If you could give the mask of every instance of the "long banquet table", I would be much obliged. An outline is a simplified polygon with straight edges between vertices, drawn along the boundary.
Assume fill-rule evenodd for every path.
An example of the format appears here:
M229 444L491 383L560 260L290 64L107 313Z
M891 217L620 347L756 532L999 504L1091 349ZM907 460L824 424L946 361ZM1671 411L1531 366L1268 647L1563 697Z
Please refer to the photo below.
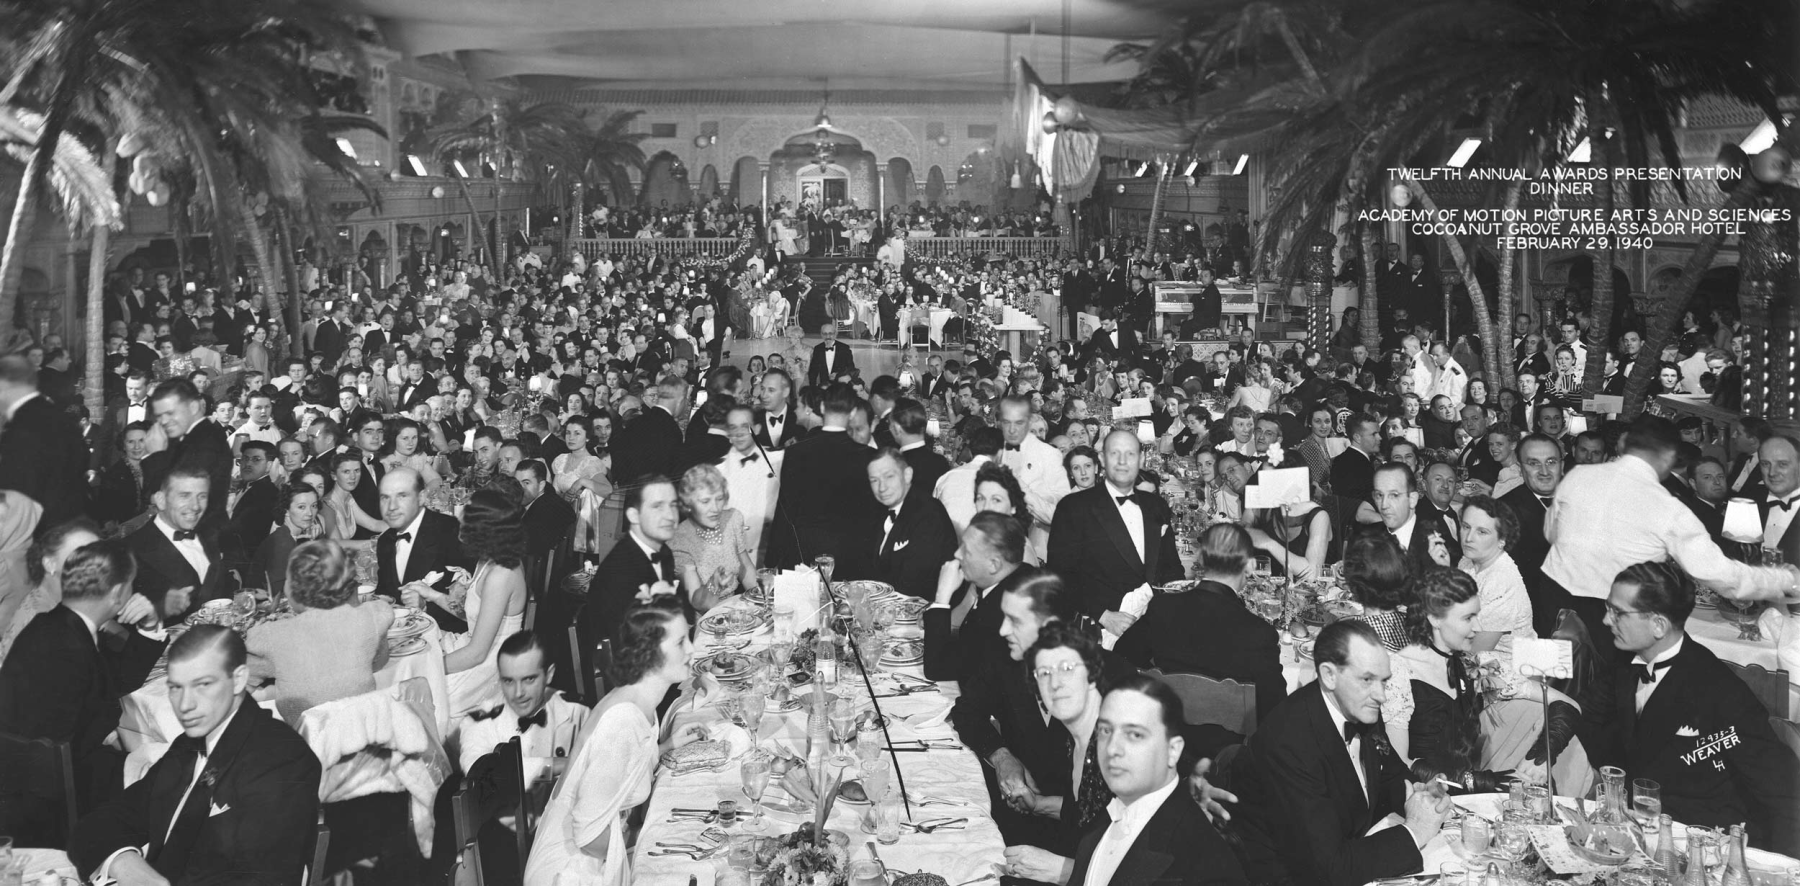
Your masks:
M930 798L930 807L914 806L910 820L919 821L948 817L968 817L964 829L942 829L926 836L904 830L897 844L879 847L880 858L892 872L934 872L956 885L992 872L1003 859L1004 842L989 814L989 802L978 758L958 742L956 748L892 753L913 803ZM705 886L724 855L697 861L680 855L649 856L657 842L704 843L699 834L709 826L697 821L669 821L672 808L709 808L728 798L746 810L751 806L741 789L739 765L735 760L719 770L676 775L665 769L659 771L632 857L633 886L684 886L693 875ZM873 674L880 703L891 722L891 735L897 746L918 735L940 740L955 737L948 725L917 733L901 719L919 723L947 709L954 697L954 684L940 684L939 691L888 697L894 683ZM757 737L762 748L781 748L805 758L807 735L806 705L791 712L765 714ZM674 729L691 722L721 723L722 715L714 703L722 693L710 686L698 694L691 689L675 704L667 718ZM868 859L866 843L875 839L860 828L859 817L870 807L838 802L826 827L844 832L850 837L851 859ZM770 814L760 835L773 836L794 831L798 819ZM767 628L752 637L747 651L760 651L772 637ZM765 798L787 798L772 782ZM739 597L721 606L753 606ZM919 666L893 669L919 677ZM803 687L795 695L804 702L811 688ZM810 627L803 614L795 631ZM726 831L735 834L744 826L739 823ZM855 778L854 767L845 778Z

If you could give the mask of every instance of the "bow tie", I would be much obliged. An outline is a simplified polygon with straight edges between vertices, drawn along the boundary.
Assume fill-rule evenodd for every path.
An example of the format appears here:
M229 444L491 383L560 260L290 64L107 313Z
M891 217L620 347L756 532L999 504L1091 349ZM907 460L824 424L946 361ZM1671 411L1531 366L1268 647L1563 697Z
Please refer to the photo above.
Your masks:
M181 755L185 757L203 759L207 757L204 737L193 737L184 733L176 738L171 744L169 751L170 755Z
M1638 680L1640 684L1649 684L1655 682L1656 678L1655 671L1668 668L1673 664L1673 658L1657 662L1653 665L1641 665L1637 666L1638 673Z
M540 709L536 714L529 716L522 716L518 718L518 732L522 734L530 727L534 725L541 728L547 728L548 719L547 716L547 709Z
M778 425L783 423L785 419L785 414L770 414L766 416L766 423L773 425Z
M742 465L748 466L758 460L758 456L754 454L741 457L740 461Z
M1113 496L1113 497L1117 504L1122 505L1131 502L1133 498L1133 494L1129 494L1121 496Z
M197 538L197 532L192 530L184 530L176 529L173 535L174 541L178 542Z
M1021 445L1008 443L1004 445L1004 451L1021 451Z
M1347 745L1359 736L1368 736L1378 724L1367 724L1347 720L1343 725L1343 735L1344 741Z
M413 537L411 533L402 531L403 532L395 532L393 536L396 542L404 540L409 542L412 541Z
M1768 503L1772 509L1778 509L1785 512L1794 506L1800 499L1792 498L1784 500L1772 500Z

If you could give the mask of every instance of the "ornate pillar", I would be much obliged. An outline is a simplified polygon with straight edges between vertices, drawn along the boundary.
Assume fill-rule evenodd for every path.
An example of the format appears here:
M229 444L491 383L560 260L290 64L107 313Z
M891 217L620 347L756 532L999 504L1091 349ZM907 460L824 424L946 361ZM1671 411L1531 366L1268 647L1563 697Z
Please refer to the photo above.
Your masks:
M1792 220L1778 223L1752 222L1741 239L1739 306L1746 333L1742 413L1778 421L1800 418L1800 389L1791 370L1800 356L1800 314L1794 303L1800 299L1800 267L1794 259L1800 251L1800 230ZM1755 202L1755 209L1800 211L1800 191L1782 187Z
M1305 266L1308 301L1307 336L1313 348L1322 352L1326 349L1331 333L1331 313L1330 308L1332 265L1331 250L1336 238L1329 230L1320 230L1312 233L1307 243L1307 253Z

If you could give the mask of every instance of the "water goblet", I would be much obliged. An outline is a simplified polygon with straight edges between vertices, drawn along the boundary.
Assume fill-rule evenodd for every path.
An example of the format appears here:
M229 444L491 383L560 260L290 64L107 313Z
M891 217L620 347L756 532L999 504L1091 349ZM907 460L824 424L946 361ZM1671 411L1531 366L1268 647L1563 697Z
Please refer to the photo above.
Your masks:
M766 607L774 604L774 590L773 586L777 571L771 568L757 569L757 583L760 593L759 602Z
M767 698L764 693L756 691L749 691L740 696L738 700L741 707L741 714L744 728L749 734L753 743L758 740L760 727L767 705Z
M860 860L852 864L850 882L852 886L886 886L887 882L882 864L873 860Z
M1464 857L1470 859L1477 858L1487 853L1493 840L1492 826L1485 820L1475 815L1467 815L1462 820L1460 830L1461 845L1464 851Z
M814 564L822 578L826 582L830 582L832 577L835 565L835 557L828 555L821 555L814 558Z
M831 760L833 764L841 767L851 765L857 761L850 751L850 743L856 740L860 713L855 702L849 699L840 698L832 701L827 710L829 728L836 750Z
M1632 813L1647 844L1655 839L1659 826L1659 820L1662 810L1661 788L1658 782L1645 778L1639 778L1632 781Z
M740 773L744 793L753 803L753 815L750 821L745 824L745 831L755 833L760 832L764 828L762 799L770 780L772 759L771 755L759 749L748 753L741 764Z

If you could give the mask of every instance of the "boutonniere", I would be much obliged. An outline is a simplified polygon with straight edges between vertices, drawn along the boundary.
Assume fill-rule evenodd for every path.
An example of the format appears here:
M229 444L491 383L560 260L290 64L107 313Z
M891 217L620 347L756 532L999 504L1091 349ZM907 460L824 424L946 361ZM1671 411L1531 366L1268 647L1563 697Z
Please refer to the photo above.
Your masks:
M219 776L217 769L209 767L202 771L200 779L207 787L210 791L215 786Z
M1386 757L1392 753L1392 747L1384 729L1378 727L1365 734L1371 738L1378 757Z

